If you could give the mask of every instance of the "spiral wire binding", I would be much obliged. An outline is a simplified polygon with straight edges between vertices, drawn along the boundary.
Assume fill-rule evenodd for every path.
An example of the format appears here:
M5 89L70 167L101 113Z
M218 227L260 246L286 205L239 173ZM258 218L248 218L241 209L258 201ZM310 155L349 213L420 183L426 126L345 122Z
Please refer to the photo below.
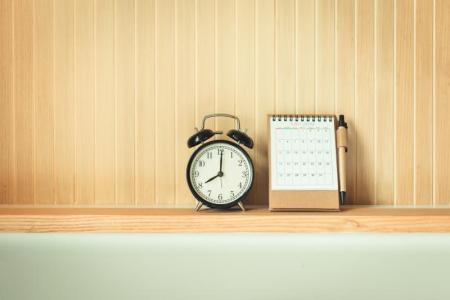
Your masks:
M282 114L272 115L272 121L294 121L298 122L299 120L302 122L306 121L309 122L325 122L327 121L332 122L334 117L331 115L328 116L324 115L294 115Z

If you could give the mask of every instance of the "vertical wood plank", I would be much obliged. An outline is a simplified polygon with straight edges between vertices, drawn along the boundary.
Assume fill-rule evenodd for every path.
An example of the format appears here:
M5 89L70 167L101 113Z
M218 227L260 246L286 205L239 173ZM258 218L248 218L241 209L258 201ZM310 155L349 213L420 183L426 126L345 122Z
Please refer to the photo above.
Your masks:
M124 0L116 0L115 15L115 68L116 122L116 202L120 205L131 205L135 203L135 159L134 155L135 135L135 109L134 86L134 77L135 73L134 64L135 60L134 55L135 52L134 31L134 1Z
M354 9L355 1L353 0L336 1L337 8L336 33L336 69L336 114L344 114L348 127L348 141L347 164L347 204L355 203L355 178L356 172L355 113L355 43L354 39L355 27L354 19L355 13Z
M157 36L156 53L157 57L156 64L157 71L156 104L156 192L155 193L157 204L162 205L169 205L173 206L175 203L175 175L174 171L175 165L174 161L175 157L175 110L175 66L174 62L175 54L174 40L175 26L174 18L175 14L175 1L157 0Z
M335 41L335 30L334 17L335 13L334 8L334 1L322 0L316 0L316 82L316 93L316 113L321 114L333 114L335 109L334 95L335 91L334 80L335 75L334 64L335 49L334 45Z
M137 0L136 3L136 111L136 203L140 206L155 205L155 125L154 121L155 117L155 0Z
M413 56L414 50L413 37L414 21L413 0L398 0L396 4L396 78L395 135L396 144L395 151L395 191L396 203L399 205L408 205L413 204L414 198L414 166L413 162L414 156L414 93L413 87L414 73L414 61Z
M276 21L276 39L275 43L276 51L276 103L275 105L276 113L283 114L294 114L296 111L296 68L295 29L295 0L277 0L276 3L275 13Z
M374 43L374 5L373 0L356 2L356 81L355 116L357 163L357 179L356 204L374 204L375 200L374 179L374 125Z
M315 0L296 0L296 58L297 64L296 69L297 75L297 79L296 83L297 87L297 98L296 100L297 112L301 114L310 114L315 112L315 28Z
M448 120L450 113L450 53L450 20L449 16L450 6L450 2L446 0L436 0L435 5L435 76L435 148L435 204L440 205L450 203L450 187L449 183L450 171L450 158L448 151L450 144L450 123Z
M74 92L74 1L55 1L55 104L55 199L57 204L72 204L74 200L75 160L75 117Z
M415 205L431 205L433 202L433 194L432 190L433 184L432 170L433 140L433 126L431 126L433 119L433 46L433 1L423 0L416 0L416 18L415 22L416 34L415 48L416 52L414 63L416 67L415 72L415 116L414 124L415 128L414 149L415 156L414 160L415 164L414 166L415 178L414 184L415 190Z
M177 4L176 51L177 74L176 83L176 120L176 176L176 204L179 206L192 206L194 202L192 195L189 190L186 181L185 170L191 151L186 145L186 141L193 132L195 125L195 39L195 0L177 0Z
M0 60L0 105L2 109L0 109L0 153L2 153L0 156L0 204L12 204L14 200L14 112L13 89L13 23L13 1L0 1L0 51L1 55Z
M236 12L237 18L237 29L236 42L237 46L236 69L236 78L237 82L236 89L236 115L240 117L242 127L247 130L247 134L254 139L255 137L255 120L256 116L255 111L256 106L255 103L255 0L242 0L237 2ZM246 203L255 204L259 201L256 196L255 188L251 190ZM253 162L255 158L255 154L253 149L245 149L249 154Z
M394 72L393 42L394 30L394 2L391 0L378 0L376 3L376 59L376 92L376 107L375 111L376 133L375 137L376 157L375 171L376 181L375 194L376 192L376 204L385 205L392 205L394 201L394 101L393 96Z
M36 134L35 146L36 152L36 182L35 190L36 204L54 204L54 193L54 109L53 80L54 76L53 51L54 42L53 37L53 0L44 0L35 2L35 45L34 76L35 80Z
M16 182L15 186L16 190L16 204L34 204L34 177L35 173L34 162L34 137L35 139L34 123L33 63L33 24L34 20L33 11L33 1L30 0L14 1L14 65L15 63L14 74L15 134L15 158Z
M200 127L203 116L214 112L215 108L215 24L215 2L208 0L197 0L196 36L196 119L196 123Z
M115 120L114 53L114 1L106 0L96 0L95 15L95 184L95 204L100 206L103 205L111 205L115 203L115 153L116 149L115 144Z
M235 114L236 110L236 53L236 6L235 8L236 1L216 1L215 16L216 14L216 55L215 59L216 69L216 111L222 113ZM218 130L227 130L233 127L234 121L228 118L220 118L215 121ZM208 126L212 126L211 122Z
M275 40L275 33L274 0L259 0L255 2L256 8L256 64L255 68L256 76L256 100L255 107L256 111L255 156L255 181L256 203L260 205L268 205L268 138L267 115L275 112L275 52L273 47Z
M92 0L77 0L75 10L75 97L76 113L75 117L76 129L76 163L75 172L76 176L75 183L75 203L81 205L94 204L94 195L95 191L94 182L94 160L95 156L94 141L95 134L94 113L95 94L94 85L95 80L94 75L95 71L94 50L94 6Z

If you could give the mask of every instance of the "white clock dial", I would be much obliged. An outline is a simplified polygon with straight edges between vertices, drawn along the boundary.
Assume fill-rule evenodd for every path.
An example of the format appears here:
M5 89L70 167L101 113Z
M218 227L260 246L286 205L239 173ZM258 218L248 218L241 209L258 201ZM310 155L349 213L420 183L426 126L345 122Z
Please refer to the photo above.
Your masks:
M188 179L193 190L200 197L204 200L212 204L223 205L237 201L245 195L251 187L253 179L253 167L249 157L241 148L231 143L220 141L215 141L204 145L194 155L191 160L190 167L188 170Z

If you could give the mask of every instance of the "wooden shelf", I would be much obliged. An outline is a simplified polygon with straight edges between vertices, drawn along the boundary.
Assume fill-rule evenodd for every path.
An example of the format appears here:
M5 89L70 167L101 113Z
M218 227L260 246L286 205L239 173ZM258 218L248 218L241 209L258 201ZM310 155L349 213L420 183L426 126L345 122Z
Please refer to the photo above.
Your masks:
M0 208L0 232L450 232L450 208L438 209L354 207L346 207L340 212L271 212L263 208L250 209L245 212L235 210L225 211L204 210L199 213L189 209L87 208Z

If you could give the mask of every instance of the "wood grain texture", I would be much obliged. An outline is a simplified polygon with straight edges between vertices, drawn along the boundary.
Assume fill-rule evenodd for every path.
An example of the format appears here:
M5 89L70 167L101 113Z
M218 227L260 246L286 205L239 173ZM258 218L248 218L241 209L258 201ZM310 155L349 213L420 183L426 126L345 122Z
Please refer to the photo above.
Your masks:
M335 114L335 29L335 5L334 1L320 0L316 0L316 67L315 71L316 81L316 96L315 111L319 114Z
M450 157L448 151L450 147L450 122L447 120L450 112L450 25L450 2L445 0L436 0L435 5L435 66L435 102L434 117L435 139L435 177L435 203L439 205L450 203L450 187L449 183L450 173Z
M214 98L215 104L215 111L234 115L236 111L236 88L237 84L236 41L237 28L236 1L215 1L215 77L215 94ZM234 126L234 120L227 118L218 118L208 121L208 126L227 132L231 128Z
M75 203L82 205L91 205L95 203L94 167L95 153L95 65L94 57L95 55L94 22L94 6L92 0L77 0L75 8L75 110L75 145L76 149L75 168Z
M197 213L190 210L180 209L81 209L0 209L0 232L122 232L126 233L135 232L263 232L384 232L392 233L401 232L450 232L450 209L390 209L368 208L344 208L344 212L308 213L271 213L264 209L252 209L245 212L236 211L220 212L207 210Z
M377 204L386 205L392 205L394 201L394 95L394 9L394 1L390 0L380 0L376 2L376 33L375 66L376 70L375 79L376 84L375 89L375 151L376 155L375 174L376 181L375 192L376 196L375 200Z
M1 55L0 62L0 105L2 108L0 111L0 153L2 153L0 156L0 204L12 204L15 198L14 184L15 176L15 158L14 141L15 137L14 130L14 84L14 52L13 11L13 1L0 1L0 51Z
M95 124L95 203L99 205L114 205L116 202L116 185L115 187L116 169L115 159L116 151L116 139L115 132L116 112L115 85L114 74L115 70L114 65L114 2L107 0L96 0L95 15Z
M155 39L156 19L155 6L157 1L136 0L136 38L136 62L135 66L136 76L135 81L136 109L136 113L135 117L136 123L135 133L136 137L135 143L136 151L136 179L136 205L154 205L156 201L155 198L155 166L156 162L155 143L156 130L155 127L155 97L156 89L155 82L156 78L155 69L156 62L155 49L156 40Z
M396 2L396 50L395 99L395 141L396 139L395 154L395 200L398 205L409 205L413 204L414 198L414 164L412 163L414 159L414 58L414 11L413 0L401 0Z
M256 170L254 187L259 204L268 205L268 143L267 139L268 135L267 116L275 111L275 50L273 46L275 38L275 17L273 13L274 0L265 0L263 1L256 1L255 5L256 14L255 37L256 41L255 48L256 63L255 68L255 105L256 115L255 119L256 123L255 134L255 170Z
M256 167L256 181L248 204L267 204L268 172L266 115L272 113L344 113L349 124L348 181L348 203L367 204L434 206L449 203L448 172L450 165L447 153L449 130L446 120L449 110L448 24L449 12L448 1L404 0L168 0L75 0L0 0L0 99L2 106L0 113L0 204L71 205L162 207L182 207L194 205L185 183L185 166L192 151L184 145L205 114L220 112L236 113L255 141L255 149L249 151ZM206 126L226 130L233 125L231 120L210 121Z
M14 64L14 128L15 170L15 202L19 204L34 204L34 188L35 162L34 139L35 139L34 114L35 105L34 100L33 68L34 50L34 22L33 1L29 0L14 1Z
M355 21L354 0L337 1L336 40L336 100L336 114L344 114L348 127L348 151L346 155L347 185L347 204L356 202L355 196L356 182L356 151L355 147L356 143L355 126L355 44L354 36L355 30Z
M310 114L315 112L315 98L316 94L315 69L316 50L315 45L315 23L316 19L315 12L315 0L296 0L296 16L295 20L296 26L296 34L295 38L296 44L296 97L296 113L301 114Z
M115 34L114 38L115 70L116 121L116 127L115 131L116 137L116 202L121 205L127 204L131 205L135 203L135 100L135 39L134 35L135 31L135 9L133 1L123 0L115 0Z
M34 26L35 34L34 44L35 50L34 54L35 110L35 132L36 136L35 141L36 157L35 196L39 201L40 204L53 204L55 200L54 188L55 184L54 179L54 133L55 129L54 114L55 101L54 96L54 63L53 59L54 55L53 29L54 31L53 16L54 12L53 7L53 1L48 0L44 1L39 1L35 3L35 22Z
M295 28L295 0L277 0L275 9L276 27L275 38L276 36L275 45L276 51L275 55L276 63L276 77L275 75L276 87L275 113L280 114L292 114L296 112L296 67Z
M429 205L433 203L433 126L423 126L423 124L432 124L433 120L433 37L433 1L421 0L416 0L415 15L415 31L416 35L415 40L415 76L414 80L415 84L415 113L414 128L415 132L414 143L415 154L414 161L414 189L415 205Z
M196 96L195 100L196 113L196 117L195 121L199 129L201 126L201 121L204 115L215 112L215 92L216 82L215 71L216 67L215 56L216 50L215 36L216 38L215 23L216 17L215 2L207 0L197 0L196 5L196 55L195 59L196 67Z
M374 118L374 72L375 68L374 53L375 44L374 27L374 2L371 0L366 1L357 1L355 10L356 16L356 80L355 111L356 115L355 120L357 169L356 178L356 195L357 203L370 204L375 204L375 181L374 172L375 164L374 160L375 156L374 147L374 129L375 125Z
M255 0L244 0L237 1L236 14L236 23L237 27L236 38L236 103L235 113L239 116L243 128L250 137L255 137L256 114L255 113L255 68ZM254 204L258 202L256 189L252 189L248 197L248 204ZM255 160L255 153L254 149L246 149L254 163Z
M155 197L157 202L166 199L161 205L175 205L175 199L175 126L175 42L175 1L157 0L156 9L157 16L156 23L156 113L155 121L156 139L156 175Z
M176 52L177 58L176 85L176 141L176 203L179 205L194 205L195 202L186 183L186 176L185 172L188 160L191 154L191 150L187 148L186 143L187 139L193 132L196 120L195 119L195 25L196 9L194 0L177 0L177 14L176 18L177 22L176 31Z

